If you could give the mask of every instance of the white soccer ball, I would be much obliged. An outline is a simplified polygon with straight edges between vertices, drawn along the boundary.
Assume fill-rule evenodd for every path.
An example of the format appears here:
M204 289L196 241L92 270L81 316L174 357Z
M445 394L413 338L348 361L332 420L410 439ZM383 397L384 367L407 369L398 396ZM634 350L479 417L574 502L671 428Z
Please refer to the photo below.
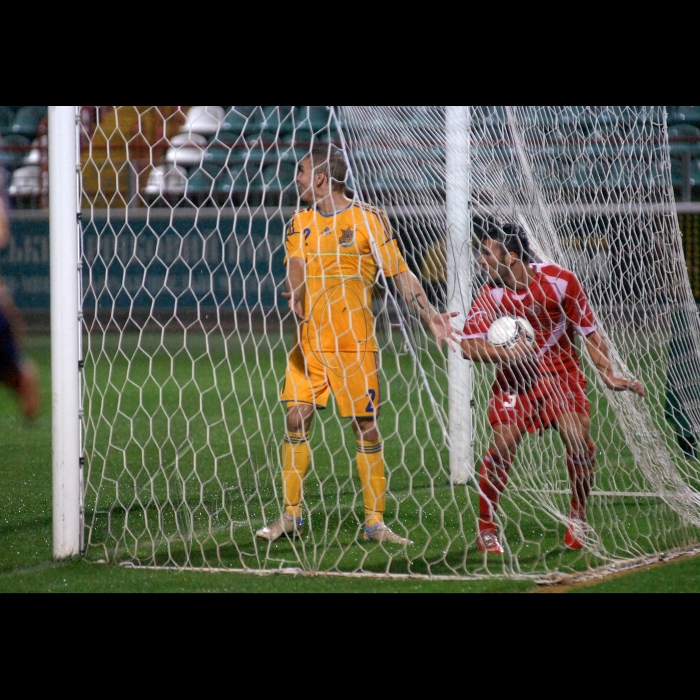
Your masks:
M490 326L487 333L487 339L493 346L508 348L512 347L517 341L520 335L521 327L516 317L504 316L495 320Z

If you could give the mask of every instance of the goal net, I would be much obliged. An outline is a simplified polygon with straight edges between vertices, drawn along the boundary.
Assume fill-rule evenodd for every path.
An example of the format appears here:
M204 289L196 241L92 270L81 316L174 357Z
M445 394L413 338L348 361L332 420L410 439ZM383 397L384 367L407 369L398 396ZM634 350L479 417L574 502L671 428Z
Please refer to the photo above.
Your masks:
M523 577L544 582L591 576L673 556L700 548L700 503L696 436L700 425L698 312L687 278L672 188L664 107L117 107L81 107L83 496L86 559L134 566L213 569L239 572L442 578ZM573 270L583 282L602 333L610 345L617 374L642 380L648 397L605 389L584 351L597 471L588 507L588 539L580 551L566 549L564 539L571 492L563 443L554 430L524 438L496 514L506 553L491 556L477 550L478 471L491 438L486 412L494 366L471 363L439 346L388 279L378 278L374 306L381 361L382 412L378 422L383 441L387 483L386 523L414 543L407 547L363 541L363 499L356 469L356 443L348 420L340 417L333 400L315 416L309 439L313 459L302 490L306 527L302 537L268 543L255 538L256 531L282 514L281 457L286 408L278 401L288 356L296 337L296 323L284 297L284 226L299 205L294 173L311 144L332 142L345 149L353 198L386 211L404 256L436 307L458 311L461 324L482 279L472 254L472 236L488 219L516 223L526 229L538 257Z

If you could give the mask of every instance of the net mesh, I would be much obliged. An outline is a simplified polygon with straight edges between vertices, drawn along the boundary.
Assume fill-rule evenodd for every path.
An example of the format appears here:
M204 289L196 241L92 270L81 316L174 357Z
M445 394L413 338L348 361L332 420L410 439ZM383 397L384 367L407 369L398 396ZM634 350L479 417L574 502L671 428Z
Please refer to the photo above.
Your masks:
M674 203L664 107L83 107L81 130L83 225L83 373L86 558L139 566L360 576L560 578L591 575L696 548L700 531L696 437L700 416L698 397L698 314L687 278ZM365 542L354 435L333 402L315 417L310 436L312 463L304 485L305 530L302 538L265 543L255 537L256 529L280 516L282 506L280 449L286 415L278 397L297 326L281 294L284 289L284 227L298 205L294 172L311 144L331 142L345 149L351 168L350 186L356 199L386 211L407 262L438 308L457 308L463 317L483 280L469 253L469 289L448 286L451 272L471 246L472 228L491 218L516 222L527 230L538 258L573 270L585 286L602 334L611 346L617 375L642 379L648 398L606 390L584 352L597 460L596 478L588 509L589 535L584 549L571 551L562 545L571 492L563 444L554 430L524 438L497 513L507 553L498 557L477 551L478 486L473 477L456 484L450 477L450 451L463 453L477 471L491 437L486 414L494 366L464 361L472 377L460 407L450 402L448 351L439 347L389 279L380 278L374 304L381 361L382 412L380 419L388 486L385 520L392 529L414 541L410 547ZM445 146L449 109L465 110L468 178L456 178ZM462 193L468 203L468 236L452 227L446 205L451 192ZM450 434L450 412L459 409L471 418L467 442Z

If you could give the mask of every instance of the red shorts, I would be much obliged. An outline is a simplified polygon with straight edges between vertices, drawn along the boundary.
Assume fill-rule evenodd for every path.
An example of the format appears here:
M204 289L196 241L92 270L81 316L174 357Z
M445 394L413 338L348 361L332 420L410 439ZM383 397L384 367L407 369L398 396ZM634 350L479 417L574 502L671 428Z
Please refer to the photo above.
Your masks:
M549 428L562 414L574 412L590 416L590 407L586 391L586 379L582 372L572 374L541 376L531 390L523 393L508 393L495 384L489 404L489 421L492 428L501 425L515 425L530 433Z

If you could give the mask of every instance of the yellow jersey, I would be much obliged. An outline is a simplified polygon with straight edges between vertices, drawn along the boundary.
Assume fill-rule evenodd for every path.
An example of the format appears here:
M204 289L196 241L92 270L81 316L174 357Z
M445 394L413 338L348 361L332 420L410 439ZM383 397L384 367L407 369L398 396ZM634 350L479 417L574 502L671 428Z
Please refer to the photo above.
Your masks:
M306 264L304 315L307 319L301 334L306 337L312 350L327 352L378 351L372 307L372 290L377 277L379 260L385 276L392 277L409 269L399 249L396 237L383 211L362 203L353 202L346 209L327 216L312 207L297 210L286 228L285 245L286 251L285 266L290 258L302 258Z

